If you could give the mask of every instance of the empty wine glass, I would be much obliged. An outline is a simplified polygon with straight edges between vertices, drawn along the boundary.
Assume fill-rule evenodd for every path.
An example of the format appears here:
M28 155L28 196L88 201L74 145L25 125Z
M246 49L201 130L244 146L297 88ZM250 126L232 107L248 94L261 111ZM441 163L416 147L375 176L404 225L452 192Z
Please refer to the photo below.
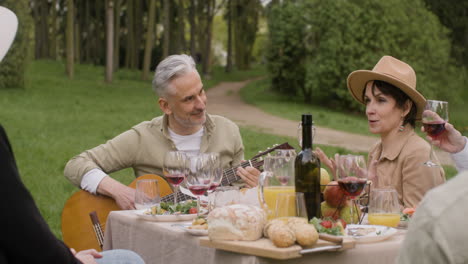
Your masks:
M200 198L210 187L213 170L213 165L210 155L204 154L200 154L189 158L189 162L190 166L186 176L186 183L188 188L197 198L197 217L201 216L200 215Z
M352 202L350 210L351 218L351 224L354 224L355 220L354 212L357 205L356 200L362 192L367 182L367 169L366 162L364 156L358 155L340 155L336 161L336 171L339 185Z
M218 153L205 153L205 155L209 155L209 159L211 160L212 172L211 182L208 191L207 189L208 199L208 211L210 211L212 206L210 196L221 183L223 175L223 169L222 171L219 155Z
M422 121L424 128L425 132L434 139L444 133L445 129L445 123L448 122L448 102L435 100L427 100L425 108L422 115ZM431 143L430 157L429 160L424 163L425 166L432 167L440 167L440 165L434 162L433 153L433 147Z
M174 204L177 204L178 188L180 184L184 181L188 168L188 158L185 152L179 151L168 151L165 155L163 166L163 172L166 179L174 188Z
M147 209L160 204L160 195L158 183L157 179L143 179L137 181L136 185L135 198L135 208L139 210L142 209Z

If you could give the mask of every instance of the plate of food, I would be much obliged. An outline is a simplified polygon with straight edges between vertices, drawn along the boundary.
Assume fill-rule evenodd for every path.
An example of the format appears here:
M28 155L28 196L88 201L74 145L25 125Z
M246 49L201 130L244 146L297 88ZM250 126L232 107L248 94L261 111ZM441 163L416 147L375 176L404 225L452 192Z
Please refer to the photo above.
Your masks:
M174 224L171 226L177 227L182 229L188 233L194 236L207 236L208 234L208 226L207 222L205 218L195 218L192 223Z
M357 242L364 243L376 242L385 240L389 238L397 233L396 229L391 227L376 225L360 225L348 224L345 230L346 236L349 236L355 239Z
M187 221L195 219L197 216L196 201L189 200L184 202L178 203L174 205L173 203L167 203L163 202L158 205L152 207L147 209L135 210L135 214L142 218L146 220L153 221L167 222L176 221Z

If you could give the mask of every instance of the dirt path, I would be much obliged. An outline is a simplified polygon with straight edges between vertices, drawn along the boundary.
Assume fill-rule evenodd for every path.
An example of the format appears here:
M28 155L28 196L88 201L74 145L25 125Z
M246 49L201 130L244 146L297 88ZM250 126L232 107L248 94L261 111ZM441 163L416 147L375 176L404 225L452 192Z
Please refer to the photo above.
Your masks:
M245 126L267 133L297 138L297 132L298 122L285 119L267 113L251 105L244 103L239 94L239 90L250 81L244 81L242 82L223 82L208 90L207 94L208 98L208 112L212 114L222 115L234 121L240 126ZM379 138L344 132L322 127L316 127L316 134L314 138L314 143L342 147L350 150L366 152ZM437 154L443 164L448 164L453 165L451 158L447 153L438 151Z

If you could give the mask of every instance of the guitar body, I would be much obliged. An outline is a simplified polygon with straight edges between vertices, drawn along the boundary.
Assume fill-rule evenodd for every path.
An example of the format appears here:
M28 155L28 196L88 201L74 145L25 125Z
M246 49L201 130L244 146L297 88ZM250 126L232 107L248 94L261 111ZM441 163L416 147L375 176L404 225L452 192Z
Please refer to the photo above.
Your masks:
M100 223L103 231L110 211L121 210L113 199L106 196L99 195L95 195L83 190L81 190L74 193L67 201L64 206L61 217L61 225L63 240L68 246L78 251L93 248L98 251L102 250L98 242L89 214L91 211L96 211ZM136 188L136 181L142 179L157 179L161 198L172 193L172 189L165 179L159 176L150 174L137 177L128 187Z

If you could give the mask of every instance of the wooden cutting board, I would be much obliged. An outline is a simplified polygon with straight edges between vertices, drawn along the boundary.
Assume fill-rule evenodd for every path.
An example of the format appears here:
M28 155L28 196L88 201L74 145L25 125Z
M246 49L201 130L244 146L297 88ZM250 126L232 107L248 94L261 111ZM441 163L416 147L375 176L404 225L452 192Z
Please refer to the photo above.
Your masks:
M219 240L215 241L211 241L208 237L200 237L200 245L208 247L239 253L282 260L287 259L298 258L303 255L299 252L306 248L303 248L297 244L287 248L279 248L273 245L270 239L264 238L254 241L223 241ZM354 248L355 244L355 239L344 237L341 250ZM310 248L318 248L328 246L333 246L338 244L319 239L316 245Z

